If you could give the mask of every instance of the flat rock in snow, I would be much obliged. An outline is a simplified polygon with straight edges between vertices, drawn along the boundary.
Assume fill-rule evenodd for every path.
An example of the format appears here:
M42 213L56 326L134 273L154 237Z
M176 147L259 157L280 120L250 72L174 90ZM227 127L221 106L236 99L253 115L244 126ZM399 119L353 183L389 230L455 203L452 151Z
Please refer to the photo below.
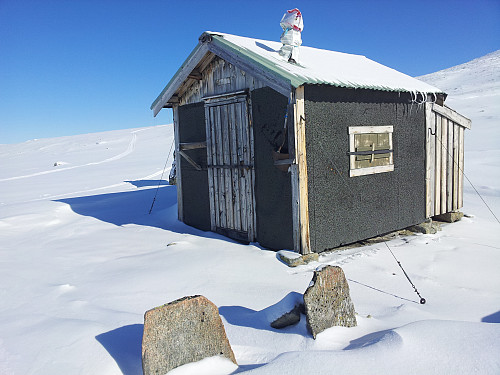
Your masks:
M321 332L328 328L335 326L353 327L357 325L354 307L349 294L349 287L342 268L335 266L327 266L315 271L310 285L304 293L304 303L308 329L314 338Z
M216 306L206 298L202 296L191 296L182 298L162 306L150 310L145 313L142 347L142 363L144 375L155 374L164 374L175 368L188 363L199 361L204 358L216 356L226 357L236 364L234 354L227 338L223 324Z

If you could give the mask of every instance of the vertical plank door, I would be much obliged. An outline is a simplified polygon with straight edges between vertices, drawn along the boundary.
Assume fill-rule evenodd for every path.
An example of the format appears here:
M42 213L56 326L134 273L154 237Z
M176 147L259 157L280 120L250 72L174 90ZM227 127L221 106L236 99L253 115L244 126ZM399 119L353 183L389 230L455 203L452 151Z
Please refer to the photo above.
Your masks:
M248 242L255 241L255 209L254 184L255 180L253 134L249 112L248 98L246 93L239 93L205 98L205 105L207 137L207 157L211 218L211 230L237 240Z

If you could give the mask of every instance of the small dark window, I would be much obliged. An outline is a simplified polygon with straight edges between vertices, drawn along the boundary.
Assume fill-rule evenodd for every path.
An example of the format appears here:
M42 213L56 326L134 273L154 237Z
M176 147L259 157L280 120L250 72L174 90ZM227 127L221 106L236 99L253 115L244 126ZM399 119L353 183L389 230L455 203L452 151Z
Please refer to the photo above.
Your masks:
M378 173L394 171L393 156L393 149L392 140L393 126L358 126L356 127L349 127L349 136L350 146L349 150L350 160L350 177Z

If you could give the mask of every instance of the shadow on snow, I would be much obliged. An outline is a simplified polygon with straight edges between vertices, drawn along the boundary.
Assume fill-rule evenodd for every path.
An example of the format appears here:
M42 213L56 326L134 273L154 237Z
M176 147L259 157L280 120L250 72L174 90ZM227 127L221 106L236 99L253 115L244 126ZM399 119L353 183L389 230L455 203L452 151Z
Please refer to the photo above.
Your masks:
M308 337L312 336L307 332L305 315L301 314L300 323L280 329L271 328L270 324L272 321L289 311L294 307L296 301L302 300L302 294L295 292L290 292L280 301L262 310L258 311L242 306L223 306L219 307L219 313L226 319L229 324L239 326L290 334L298 334Z
M124 326L108 332L96 336L96 340L104 347L113 358L124 375L133 375L142 373L142 346L143 324L134 324L132 325Z
M169 185L168 181L166 180L136 180L130 181L132 180L127 180L123 182L129 183L137 187L137 188L148 187L153 187Z
M215 238L231 242L236 242L221 235L211 232L204 232L181 222L177 220L177 197L176 186L167 185L157 188L144 188L139 190L78 197L61 199L54 201L68 204L74 212L80 215L90 217L119 226L130 224L155 227L183 234L189 234L209 238ZM150 186L151 181L158 185L159 180L139 181L126 181L138 186ZM150 215L149 213L154 199L155 203Z
M489 315L482 318L481 321L487 323L500 323L500 311L498 311L494 313Z

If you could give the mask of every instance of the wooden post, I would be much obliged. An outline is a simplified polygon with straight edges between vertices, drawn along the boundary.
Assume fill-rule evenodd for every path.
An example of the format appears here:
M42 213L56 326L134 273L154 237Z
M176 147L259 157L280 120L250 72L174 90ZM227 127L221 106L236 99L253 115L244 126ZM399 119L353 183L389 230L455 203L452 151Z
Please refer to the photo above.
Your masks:
M458 205L457 209L459 209L463 207L463 186L464 164L464 129L463 127L459 127L459 137L460 135L459 144L459 164L458 187Z
M442 149L440 141L442 130L442 118L439 114L435 114L436 123L435 126L435 164L434 168L435 178L435 203L434 214L437 215L441 214L441 204L440 200L441 196L441 165Z
M453 201L453 172L454 166L453 168L454 163L453 156L453 146L454 128L453 121L448 120L448 136L446 141L447 143L447 186L447 207L446 212L451 212L453 209L452 205Z
M458 185L459 177L459 130L460 126L458 124L454 124L453 150L453 195L452 210L458 210L458 199L459 189Z
M296 89L295 112L294 120L295 146L296 161L298 172L299 213L301 250L301 254L307 254L311 253L309 229L308 193L307 163L306 150L305 126L306 126L304 102L304 86L301 86Z
M440 166L441 174L441 203L440 214L443 214L447 212L447 164L448 154L447 150L448 128L448 119L442 116L442 122L441 127L442 129L440 141L441 151L441 168Z

